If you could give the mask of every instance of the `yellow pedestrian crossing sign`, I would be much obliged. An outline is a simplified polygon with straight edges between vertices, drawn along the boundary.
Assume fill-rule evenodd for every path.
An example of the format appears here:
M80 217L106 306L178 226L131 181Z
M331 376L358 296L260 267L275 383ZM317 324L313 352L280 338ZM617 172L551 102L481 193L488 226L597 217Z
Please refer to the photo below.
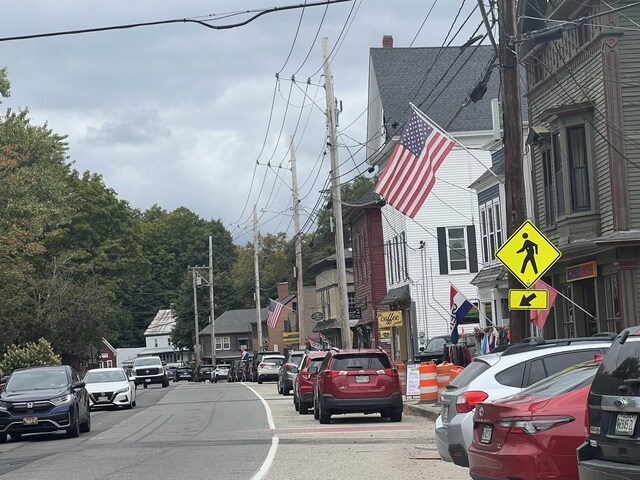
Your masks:
M549 270L552 265L561 257L561 252L534 224L527 220L512 234L496 253L496 256L515 277L526 287L530 287Z
M548 308L549 292L544 289L509 289L508 304L510 310L545 310Z

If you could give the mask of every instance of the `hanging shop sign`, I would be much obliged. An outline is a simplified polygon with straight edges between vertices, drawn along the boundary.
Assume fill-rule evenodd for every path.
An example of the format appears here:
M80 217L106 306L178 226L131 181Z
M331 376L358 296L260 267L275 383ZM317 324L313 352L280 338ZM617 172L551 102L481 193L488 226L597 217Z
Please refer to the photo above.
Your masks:
M571 282L576 281L597 277L597 265L596 261L592 261L576 265L567 267L566 272L567 281Z
M379 312L377 315L378 324L379 328L386 328L402 326L403 322L402 311L398 310L399 311L391 311Z

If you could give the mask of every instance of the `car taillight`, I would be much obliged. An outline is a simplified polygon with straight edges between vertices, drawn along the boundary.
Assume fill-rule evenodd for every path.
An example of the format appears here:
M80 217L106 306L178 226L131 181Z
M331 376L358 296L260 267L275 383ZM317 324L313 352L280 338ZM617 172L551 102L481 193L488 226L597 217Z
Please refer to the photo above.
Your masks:
M265 363L261 363L260 362L259 367L263 368L267 366L269 364Z
M535 434L546 430L569 423L575 420L575 418L571 416L548 416L546 417L536 417L529 419L515 419L501 420L496 422L496 427L507 430L510 433Z
M301 374L304 380L309 381L311 380L312 376L308 371L306 368L302 370Z
M323 377L329 379L334 378L340 375L346 375L347 373L348 372L329 370L327 369L322 372Z
M458 396L456 400L456 411L459 413L465 413L470 412L474 409L476 404L485 400L488 398L488 393L481 391L468 391Z

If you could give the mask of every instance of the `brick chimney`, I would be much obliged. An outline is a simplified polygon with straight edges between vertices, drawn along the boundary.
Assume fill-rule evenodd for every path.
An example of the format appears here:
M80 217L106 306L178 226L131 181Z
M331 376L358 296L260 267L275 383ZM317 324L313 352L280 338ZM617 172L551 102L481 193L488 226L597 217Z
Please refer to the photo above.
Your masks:
M384 35L382 40L382 44L383 48L393 48L393 36L391 35Z
M281 282L277 284L278 299L283 299L287 296L289 295L289 291L288 282Z

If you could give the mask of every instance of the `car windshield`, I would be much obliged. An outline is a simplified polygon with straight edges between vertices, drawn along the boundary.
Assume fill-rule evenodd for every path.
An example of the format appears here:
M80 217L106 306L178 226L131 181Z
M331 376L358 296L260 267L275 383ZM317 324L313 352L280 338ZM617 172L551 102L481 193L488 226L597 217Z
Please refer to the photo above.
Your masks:
M304 355L305 354L299 353L301 354L294 354L290 355L288 362L295 365L299 365L301 360Z
M430 340L425 348L425 352L438 352L442 353L444 347L447 342L447 339L442 337L435 337Z
M123 371L89 371L86 375L84 379L85 383L89 384L96 383L121 382L127 380L126 376Z
M263 363L277 365L281 365L285 362L283 358L275 357L264 357L262 361Z
M460 373L450 385L457 388L465 387L473 380L490 367L489 363L479 360L474 360Z
M37 371L26 371L14 372L10 377L5 387L6 392L18 392L34 390L57 389L67 386L68 382L66 372L59 370L52 371L50 370L39 370Z
M588 364L579 364L568 368L536 383L522 391L519 395L536 395L534 396L549 398L569 392L588 385L592 382L599 364L591 363Z
M161 364L161 363L158 359L152 358L142 358L140 359L136 359L134 362L134 366L152 366L150 365L156 366Z
M375 370L392 368L387 357L383 355L379 355L375 354L371 355L361 355L355 354L353 355L343 355L335 357L331 366L331 370L362 370L364 369Z

